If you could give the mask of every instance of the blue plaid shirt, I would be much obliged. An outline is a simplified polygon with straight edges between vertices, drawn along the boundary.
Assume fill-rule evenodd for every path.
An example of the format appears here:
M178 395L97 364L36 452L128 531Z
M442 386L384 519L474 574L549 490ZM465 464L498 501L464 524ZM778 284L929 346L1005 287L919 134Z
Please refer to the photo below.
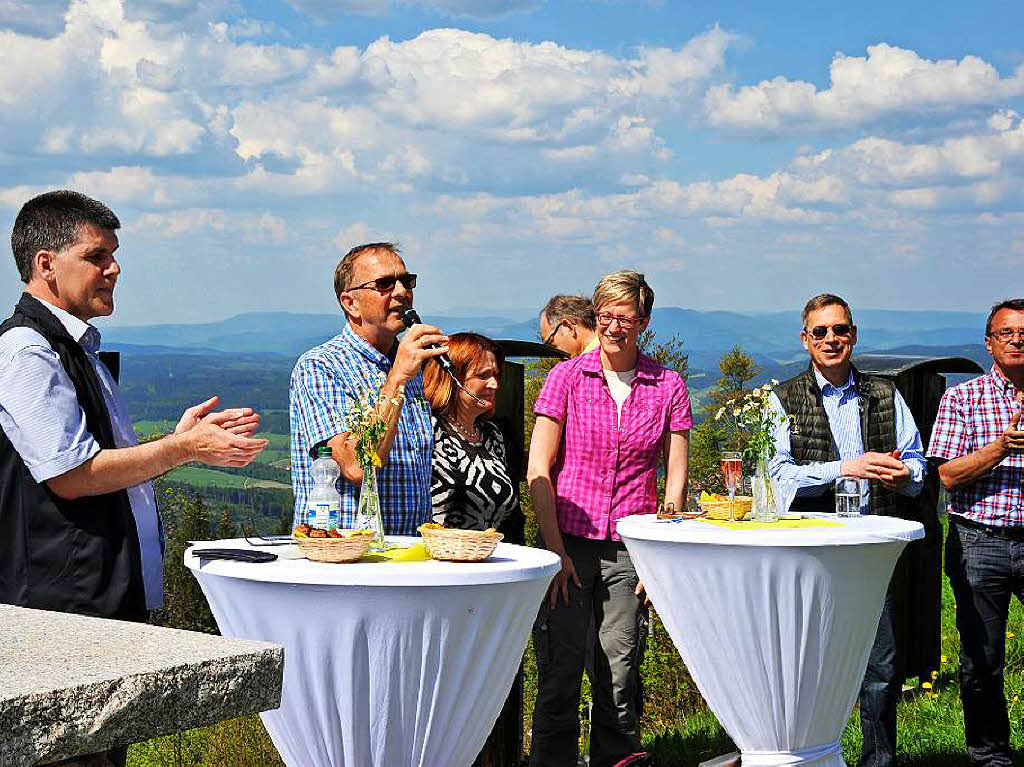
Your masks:
M311 450L346 430L345 417L350 400L356 401L363 395L375 398L391 367L392 361L365 341L347 324L340 334L303 354L296 363L290 383L291 475L295 498L294 525L304 522L306 499L313 487ZM385 534L393 535L415 535L418 525L431 521L431 462L433 439L430 408L424 394L422 374L407 382L396 436L388 457L377 473ZM342 500L338 526L351 527L357 507L360 488L345 481L342 477L337 484Z

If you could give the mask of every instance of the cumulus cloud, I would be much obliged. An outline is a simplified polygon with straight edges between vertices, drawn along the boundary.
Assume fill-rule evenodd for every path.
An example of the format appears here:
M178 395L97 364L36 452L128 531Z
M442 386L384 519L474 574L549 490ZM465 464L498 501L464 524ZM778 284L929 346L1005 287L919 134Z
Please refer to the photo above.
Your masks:
M676 48L641 48L624 57L550 42L531 43L454 29L429 29L406 41L383 37L362 48L342 46L327 50L274 37L278 29L246 16L229 22L217 15L234 6L230 0L148 0L137 5L115 0L71 0L58 33L44 39L19 31L0 28L0 38L11 63L0 72L0 127L4 132L6 153L45 158L56 168L63 158L90 158L86 165L146 166L234 175L236 190L266 190L275 196L350 191L355 185L388 181L394 191L408 191L420 183L463 187L491 183L497 168L510 187L556 175L566 164L613 185L623 173L646 173L673 154L658 129L665 119L696 108L704 85L720 70L735 36L715 26ZM454 12L470 5L453 1L445 5Z
M949 113L961 107L997 107L1024 93L1024 65L1005 78L989 63L972 54L959 60L931 60L923 58L913 51L881 43L867 48L867 57L834 56L830 69L830 88L818 90L812 83L787 79L781 75L754 85L735 86L728 83L711 87L705 96L705 112L711 125L760 133L777 133L798 130L845 130L874 123L884 118L907 113Z
M144 213L126 225L126 232L144 232L150 236L156 236L166 239L177 239L206 232L237 234L246 242L280 244L286 240L289 230L287 222L281 217L266 211L258 213L240 215L235 211L216 209L196 208L157 213Z

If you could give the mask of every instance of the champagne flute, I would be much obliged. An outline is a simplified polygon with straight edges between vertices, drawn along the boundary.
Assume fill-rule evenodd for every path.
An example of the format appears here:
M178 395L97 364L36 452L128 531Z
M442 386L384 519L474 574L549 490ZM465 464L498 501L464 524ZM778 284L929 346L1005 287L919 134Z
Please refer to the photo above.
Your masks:
M742 459L742 452L723 452L720 459L720 465L725 486L729 493L730 500L729 515L730 521L735 521L735 497L737 488L742 481L743 472Z

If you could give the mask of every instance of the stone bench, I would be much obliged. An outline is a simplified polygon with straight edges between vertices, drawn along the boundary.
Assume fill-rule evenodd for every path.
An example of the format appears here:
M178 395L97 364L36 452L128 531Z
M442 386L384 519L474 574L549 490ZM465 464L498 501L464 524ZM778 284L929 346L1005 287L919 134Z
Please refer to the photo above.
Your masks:
M59 761L279 707L283 679L283 648L269 643L236 639L134 623L0 605L0 765L14 767Z

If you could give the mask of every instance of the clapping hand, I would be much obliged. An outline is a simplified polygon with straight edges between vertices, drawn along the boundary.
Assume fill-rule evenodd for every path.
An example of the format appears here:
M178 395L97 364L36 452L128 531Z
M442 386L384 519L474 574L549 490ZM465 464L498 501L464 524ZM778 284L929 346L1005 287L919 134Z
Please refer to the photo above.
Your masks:
M217 423L222 429L241 436L250 437L254 434L260 422L260 416L254 413L251 408L232 408L214 414L213 409L219 401L219 397L215 396L205 401L185 410L174 430L175 435L191 430L201 421L213 415L218 415Z
M215 396L186 410L175 428L174 434L188 433L190 458L208 465L232 467L245 467L270 443L265 439L252 438L261 418L249 408L232 408L217 412L212 411L220 398Z

